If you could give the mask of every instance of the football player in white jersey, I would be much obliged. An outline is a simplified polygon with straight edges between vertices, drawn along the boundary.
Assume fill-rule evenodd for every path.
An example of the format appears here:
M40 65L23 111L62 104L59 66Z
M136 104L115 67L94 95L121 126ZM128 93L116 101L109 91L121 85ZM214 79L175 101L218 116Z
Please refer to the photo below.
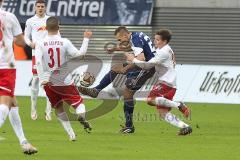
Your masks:
M39 79L37 73L35 62L35 44L36 42L41 40L47 35L46 26L46 20L50 17L46 15L46 2L43 0L37 0L35 4L35 9L36 13L33 17L29 18L26 22L25 35L24 37L27 44L29 46L32 48L32 70L33 76L31 86L31 118L34 120L38 119L37 118L37 98L39 90ZM48 121L52 120L51 119L51 106L49 101L46 97L47 105L46 103L45 118Z
M20 120L19 111L16 99L14 95L15 84L16 76L16 72L14 56L13 49L13 40L15 36L15 43L18 45L24 46L25 44L21 28L19 23L15 15L11 13L4 11L0 8L0 74L0 127L2 126L8 115L11 124L19 140L21 146L24 153L29 154L37 153L37 149L30 144L25 137L22 127L21 118ZM0 0L0 7L4 1Z
M51 17L47 19L46 25L48 33L48 35L42 40L36 44L36 62L39 79L41 84L44 88L53 108L55 108L58 118L61 123L68 134L71 141L76 140L75 134L72 128L67 115L63 108L63 102L65 102L71 106L76 109L76 114L78 114L78 120L83 126L86 131L90 132L92 128L85 118L85 105L83 104L83 100L80 95L76 87L71 83L67 83L57 84L51 80L51 75L56 73L60 75L61 71L57 70L67 61L67 57L77 57L85 54L87 51L89 39L91 38L93 32L87 31L84 32L84 38L80 50L76 49L73 45L69 40L65 38L60 38L62 37L58 34L59 28L59 20L55 17Z
M184 103L172 101L176 91L176 75L175 64L176 64L174 52L173 51L168 43L170 42L171 38L171 31L166 29L162 29L156 33L154 42L156 49L156 55L152 59L147 62L138 60L131 55L126 53L127 60L131 61L138 66L144 69L149 69L154 66L156 70L158 77L158 81L153 87L147 99L148 104L152 106L156 106L159 114L165 121L175 126L181 128L177 135L186 135L191 133L192 129L190 126L179 119L173 114L170 112L171 108L177 108L182 112L185 117L190 117L190 111Z

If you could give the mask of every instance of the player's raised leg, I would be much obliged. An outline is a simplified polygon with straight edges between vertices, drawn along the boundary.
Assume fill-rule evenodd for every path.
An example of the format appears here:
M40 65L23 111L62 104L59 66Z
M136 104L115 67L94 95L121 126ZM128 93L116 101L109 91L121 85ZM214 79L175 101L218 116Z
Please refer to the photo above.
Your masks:
M122 64L118 65L117 65L110 70L102 79L96 87L92 88L88 88L80 86L79 85L78 89L82 94L87 95L91 97L96 98L101 90L108 86L116 77L118 73L114 70L114 68L121 67L122 67Z
M175 108L179 109L179 111L183 113L183 114L187 119L190 115L190 109L182 102L176 102L160 96L161 97L157 97L153 100L151 100L151 103L155 105L156 106L163 106L171 108Z
M166 108L160 106L157 106L158 114L159 112L160 117L168 123L176 127L180 128L180 132L179 130L178 135L186 135L191 133L192 132L192 128L187 124L182 121L173 114L174 113L169 112L169 110L170 109Z
M153 88L150 93L147 99L148 104L152 106L156 106L158 112L161 118L167 122L168 123L176 127L180 128L179 135L186 135L191 133L192 132L192 128L187 124L182 121L178 118L172 113L169 111L173 108L176 108L180 110L183 109L182 103L177 102L173 101L172 100L176 92L176 88L172 87L169 86L162 83L157 83ZM190 113L190 112L186 106L186 113ZM189 116L189 114L185 114L188 116Z
M183 114L187 119L190 115L190 110L185 104L181 102L177 102L172 100L174 95L175 95L176 89L177 88L171 87L169 86L160 82L161 83L157 82L153 87L153 88L150 93L147 99L147 103L152 106L163 106L169 108L176 108L183 113Z

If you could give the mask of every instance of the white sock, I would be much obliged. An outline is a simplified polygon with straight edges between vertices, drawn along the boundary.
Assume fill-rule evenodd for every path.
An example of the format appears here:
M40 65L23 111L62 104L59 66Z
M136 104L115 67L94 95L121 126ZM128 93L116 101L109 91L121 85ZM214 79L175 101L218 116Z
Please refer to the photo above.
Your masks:
M0 104L0 127L3 125L8 115L9 111L9 107L4 104Z
M190 126L179 119L173 114L171 112L167 112L165 115L164 120L169 123L173 125L174 126L178 127L179 128L184 128Z
M19 107L12 107L9 112L9 119L12 126L14 130L14 131L18 138L21 145L25 140L26 142L26 140L22 127L22 125L19 113Z
M31 109L32 111L36 111L37 100L39 89L39 80L38 76L34 75L32 80L31 93Z
M45 110L46 114L49 114L50 116L51 112L51 104L47 96L46 98L46 109Z
M167 99L163 97L156 97L155 100L156 105L163 106L171 108L179 108L177 107L181 104L178 102L172 101Z
M60 121L68 135L70 136L68 137L75 137L75 134L73 130L69 120L68 119L67 115L64 111L63 113L58 114L58 120Z
M85 109L85 105L81 103L76 109L76 114L80 115L81 117L85 119L85 115L86 111Z

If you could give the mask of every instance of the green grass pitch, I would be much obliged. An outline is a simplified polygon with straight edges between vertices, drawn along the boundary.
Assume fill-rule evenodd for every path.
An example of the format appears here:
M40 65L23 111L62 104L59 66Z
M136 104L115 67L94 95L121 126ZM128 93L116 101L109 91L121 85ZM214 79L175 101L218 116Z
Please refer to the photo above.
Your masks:
M143 102L137 102L135 110L135 123L136 133L129 135L123 135L118 133L119 125L123 123L123 119L122 102L120 102L117 108L111 112L96 119L90 121L93 126L93 132L88 135L76 121L71 123L77 135L77 142L72 142L68 141L68 137L61 125L57 120L55 114L51 123L44 120L45 99L39 97L38 104L38 120L33 122L30 118L30 97L18 97L20 109L20 113L22 120L26 137L38 148L39 152L35 155L28 156L23 154L19 146L18 141L10 125L8 119L0 130L0 160L21 160L25 159L44 160L65 160L69 159L95 160L163 160L240 160L240 105L214 104L187 104L191 107L192 113L191 120L183 120L192 125L194 131L191 135L183 137L176 136L178 129L162 121L158 118L154 117L156 111ZM86 100L85 103L88 109L94 108L100 102L97 100ZM183 118L179 111L173 110L175 114Z

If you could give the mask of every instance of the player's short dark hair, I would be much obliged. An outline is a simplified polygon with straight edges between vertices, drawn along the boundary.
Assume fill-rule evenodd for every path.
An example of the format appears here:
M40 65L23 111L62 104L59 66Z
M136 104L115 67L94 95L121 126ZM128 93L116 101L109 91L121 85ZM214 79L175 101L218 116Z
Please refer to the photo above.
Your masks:
M172 32L168 29L160 29L160 30L156 32L156 35L162 36L161 37L162 40L166 40L168 44L170 41L172 36Z
M59 30L59 21L57 17L52 16L48 18L46 22L46 27L48 31L55 31Z
M39 3L44 3L46 6L46 1L44 0L36 0L35 5Z
M127 28L125 26L121 26L117 28L114 33L115 37L119 32L129 32Z

